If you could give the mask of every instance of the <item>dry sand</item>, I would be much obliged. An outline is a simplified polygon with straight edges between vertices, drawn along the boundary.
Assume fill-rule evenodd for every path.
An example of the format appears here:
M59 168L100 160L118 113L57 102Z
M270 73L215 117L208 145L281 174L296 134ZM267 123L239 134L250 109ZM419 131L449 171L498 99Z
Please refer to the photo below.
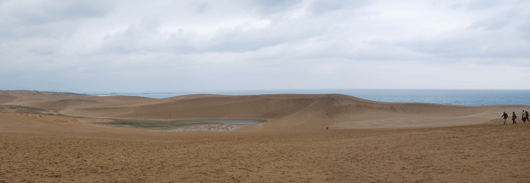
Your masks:
M518 125L502 125L501 112L529 110L529 106L497 106L471 107L428 104L386 103L375 102L342 95L269 95L247 96L194 95L160 99L116 96L110 97L93 97L29 91L0 91L0 182L239 182L530 182L530 137L530 124L524 124L518 119ZM189 119L243 119L268 120L263 123L239 128L231 132L157 132L145 130L94 125L89 122L70 118L45 115L40 113L50 113L97 118L150 119L164 120ZM14 106L37 107L43 109L38 111ZM331 130L318 130L322 126Z

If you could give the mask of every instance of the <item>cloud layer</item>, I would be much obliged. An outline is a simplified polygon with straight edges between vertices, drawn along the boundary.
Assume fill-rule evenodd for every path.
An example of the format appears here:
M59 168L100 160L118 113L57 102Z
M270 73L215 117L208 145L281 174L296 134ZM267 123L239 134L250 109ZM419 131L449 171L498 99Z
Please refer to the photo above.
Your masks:
M325 1L303 0L269 1L250 0L196 1L76 1L60 2L45 0L0 0L0 89L20 89L57 90L83 92L106 91L129 92L158 91L332 88L399 88L450 89L530 89L528 82L530 68L530 2L522 0L504 1L386 1Z

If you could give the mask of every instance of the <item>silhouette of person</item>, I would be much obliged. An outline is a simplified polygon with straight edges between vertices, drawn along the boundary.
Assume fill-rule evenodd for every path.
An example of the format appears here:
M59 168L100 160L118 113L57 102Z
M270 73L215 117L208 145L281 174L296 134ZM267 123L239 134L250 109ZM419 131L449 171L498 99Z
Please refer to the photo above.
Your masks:
M517 119L517 117L515 113L516 112L512 112L512 118L513 124L517 124L516 123L515 119Z
M526 113L526 120L530 122L530 119L528 119L528 111L524 112Z
M524 124L525 123L528 117L526 115L524 109L521 116L522 116L522 120Z
M506 112L503 112L503 115L500 117L504 118L504 125L507 125L507 121L508 115Z

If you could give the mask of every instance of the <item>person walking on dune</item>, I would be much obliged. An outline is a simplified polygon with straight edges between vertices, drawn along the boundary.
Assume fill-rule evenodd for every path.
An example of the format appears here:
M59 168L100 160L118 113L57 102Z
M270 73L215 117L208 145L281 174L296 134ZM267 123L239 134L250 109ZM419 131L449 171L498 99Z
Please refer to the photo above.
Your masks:
M521 116L522 116L522 120L524 124L528 118L528 116L526 116L524 109Z
M517 117L515 113L516 112L512 112L512 118L513 124L517 124L516 123L515 119L517 119Z
M530 122L530 119L528 119L528 111L525 112L526 116L526 121Z
M504 125L507 125L507 121L508 115L506 112L503 112L503 115L500 117L504 118Z

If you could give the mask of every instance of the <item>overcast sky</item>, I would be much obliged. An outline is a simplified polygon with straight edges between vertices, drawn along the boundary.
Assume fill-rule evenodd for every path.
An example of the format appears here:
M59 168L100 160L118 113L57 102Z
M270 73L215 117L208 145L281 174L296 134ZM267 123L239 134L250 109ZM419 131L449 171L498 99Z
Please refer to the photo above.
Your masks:
M144 92L157 91L307 89L353 88L360 89L530 89L530 0L431 1L427 0L407 1L338 0L334 1L299 0L203 0L185 1L163 0L136 1L90 0L70 1L44 0L0 0L0 90L14 89L83 92Z

